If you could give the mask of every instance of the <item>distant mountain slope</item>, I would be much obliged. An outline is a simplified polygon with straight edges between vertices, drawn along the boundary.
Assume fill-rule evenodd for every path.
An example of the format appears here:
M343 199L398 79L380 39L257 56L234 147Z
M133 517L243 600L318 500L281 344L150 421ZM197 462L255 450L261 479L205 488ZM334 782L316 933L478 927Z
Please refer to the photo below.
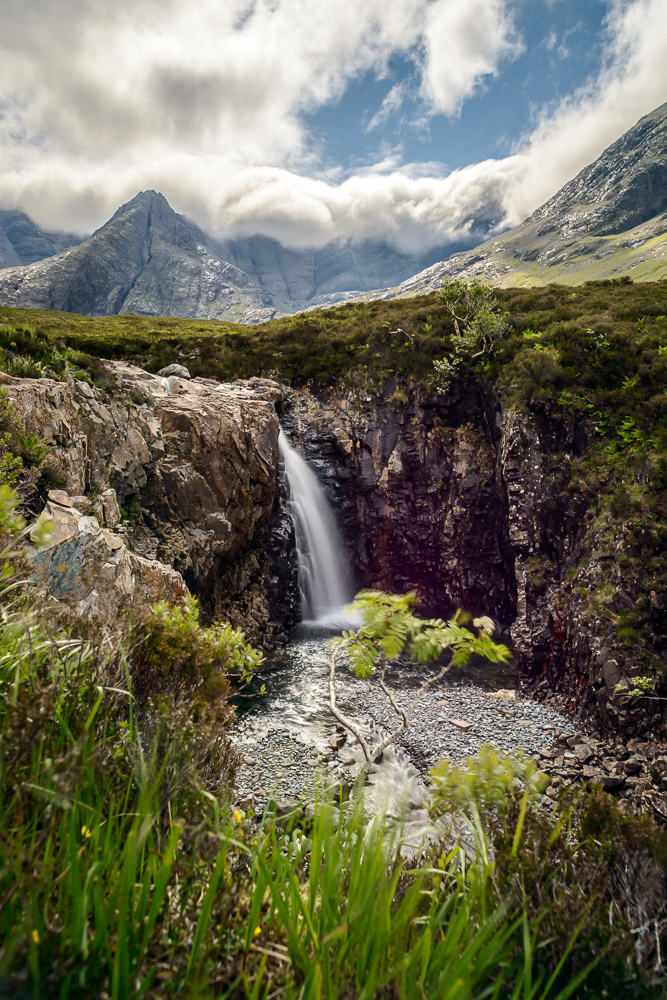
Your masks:
M223 258L233 263L256 280L270 297L278 311L290 313L319 302L322 296L375 289L381 284L392 285L404 281L420 269L441 259L444 248L440 247L423 254L402 254L383 241L331 243L320 249L302 250L291 249L268 237L256 235L251 237L215 242L216 248ZM472 237L467 246L473 245L480 240ZM449 252L460 248L449 246Z
M46 231L37 226L26 214L18 210L0 210L0 269L16 265L26 265L41 260L82 242L82 238L73 234Z
M391 288L378 289L364 296L328 296L328 304L353 298L386 299L425 293L439 287L444 280L481 278L500 286L541 285L556 282L568 284L624 275L643 281L667 277L667 103L646 116L526 220L523 224L466 252L455 254Z
M110 221L80 245L27 267L0 269L0 304L52 309L96 316L130 313L153 315L232 319L241 322L257 322L271 317L275 310L260 286L243 271L221 259L208 238L198 227L173 211L162 195L150 191L141 193L117 211Z
M248 323L258 323L280 313L293 313L317 302L322 295L352 291L357 294L385 283L398 283L441 256L442 248L425 255L400 254L383 242L332 244L317 250L292 250L265 236L216 241L184 217L174 212L162 195L149 190L136 196L88 239L76 246L67 234L43 234L22 213L13 213L12 235L23 227L22 255L32 253L32 266L22 266L16 239L0 262L0 303L5 305L55 309L95 316L126 313L219 319Z

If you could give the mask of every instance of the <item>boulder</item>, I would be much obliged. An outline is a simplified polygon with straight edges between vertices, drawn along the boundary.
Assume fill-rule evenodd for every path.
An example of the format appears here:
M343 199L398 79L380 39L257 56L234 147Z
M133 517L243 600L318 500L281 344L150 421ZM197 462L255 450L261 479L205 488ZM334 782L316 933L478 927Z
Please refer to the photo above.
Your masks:
M185 366L177 364L172 364L158 371L158 376L168 378L172 376L189 380L191 377L189 370Z
M51 526L50 542L45 546L28 551L33 567L33 581L46 589L51 596L70 605L77 614L91 613L108 622L129 609L140 614L159 601L175 604L185 599L189 593L181 574L157 561L143 558L130 551L122 537L100 526L97 517L83 513L72 505L71 498L59 491L51 491L50 498L31 532L33 539L44 522Z

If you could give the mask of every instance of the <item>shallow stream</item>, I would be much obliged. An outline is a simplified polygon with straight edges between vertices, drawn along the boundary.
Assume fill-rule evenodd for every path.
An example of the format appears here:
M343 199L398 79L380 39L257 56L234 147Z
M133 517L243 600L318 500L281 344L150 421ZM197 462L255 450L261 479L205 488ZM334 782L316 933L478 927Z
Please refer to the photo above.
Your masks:
M238 701L238 717L232 738L243 759L237 776L236 796L238 804L261 812L268 800L281 801L313 799L317 782L345 793L360 771L364 755L351 736L342 743L328 705L329 639L343 629L357 626L343 610L354 594L352 575L334 517L316 474L280 431L279 445L295 532L303 615L318 619L299 625L286 649L272 656L266 669ZM543 705L515 698L518 679L512 666L495 666L481 660L461 670L453 670L423 695L412 715L412 725L396 745L388 748L369 774L365 800L371 811L383 811L417 827L429 822L425 809L429 768L445 757L457 762L477 753L481 745L490 744L507 753L522 748L531 755L550 747L555 731L575 732L569 720ZM340 709L362 727L369 742L377 745L386 734L398 728L398 716L375 680L356 680L342 663L337 670L337 701ZM401 661L387 670L386 681L400 707L409 707L420 685L437 667L425 668Z

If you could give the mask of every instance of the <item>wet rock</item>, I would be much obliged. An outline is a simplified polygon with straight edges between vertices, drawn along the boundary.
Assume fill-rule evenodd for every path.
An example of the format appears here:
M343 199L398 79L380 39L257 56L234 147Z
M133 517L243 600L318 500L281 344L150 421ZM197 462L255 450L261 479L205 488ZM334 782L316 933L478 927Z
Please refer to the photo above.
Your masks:
M174 376L188 380L192 378L189 371L185 366L178 364L172 364L160 370L157 374L160 377L167 377Z

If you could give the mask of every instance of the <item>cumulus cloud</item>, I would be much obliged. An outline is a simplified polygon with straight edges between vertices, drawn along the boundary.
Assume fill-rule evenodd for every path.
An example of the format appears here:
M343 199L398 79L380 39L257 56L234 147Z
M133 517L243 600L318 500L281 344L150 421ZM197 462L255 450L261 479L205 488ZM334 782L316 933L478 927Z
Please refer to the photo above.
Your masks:
M511 9L504 0L452 0L445 4L434 4L428 10L424 35L426 58L423 75L422 92L438 110L451 115L457 113L465 100L471 96L484 78L497 72L499 61L503 56L518 55L522 45L515 35Z
M608 21L607 56L599 77L539 121L511 156L472 165L443 177L414 164L401 167L390 161L341 180L334 172L323 173L302 116L340 97L351 81L370 71L382 78L395 54L413 60L422 98L429 111L453 114L520 46L509 0L321 0L125 0L103 5L96 0L5 0L0 9L0 203L26 208L41 224L87 231L105 221L118 205L146 187L160 189L175 207L218 234L264 232L295 246L316 246L336 238L386 238L402 249L416 250L461 238L474 225L506 226L517 223L665 96L667 33L662 0L612 0ZM403 93L391 90L377 121L399 106Z

